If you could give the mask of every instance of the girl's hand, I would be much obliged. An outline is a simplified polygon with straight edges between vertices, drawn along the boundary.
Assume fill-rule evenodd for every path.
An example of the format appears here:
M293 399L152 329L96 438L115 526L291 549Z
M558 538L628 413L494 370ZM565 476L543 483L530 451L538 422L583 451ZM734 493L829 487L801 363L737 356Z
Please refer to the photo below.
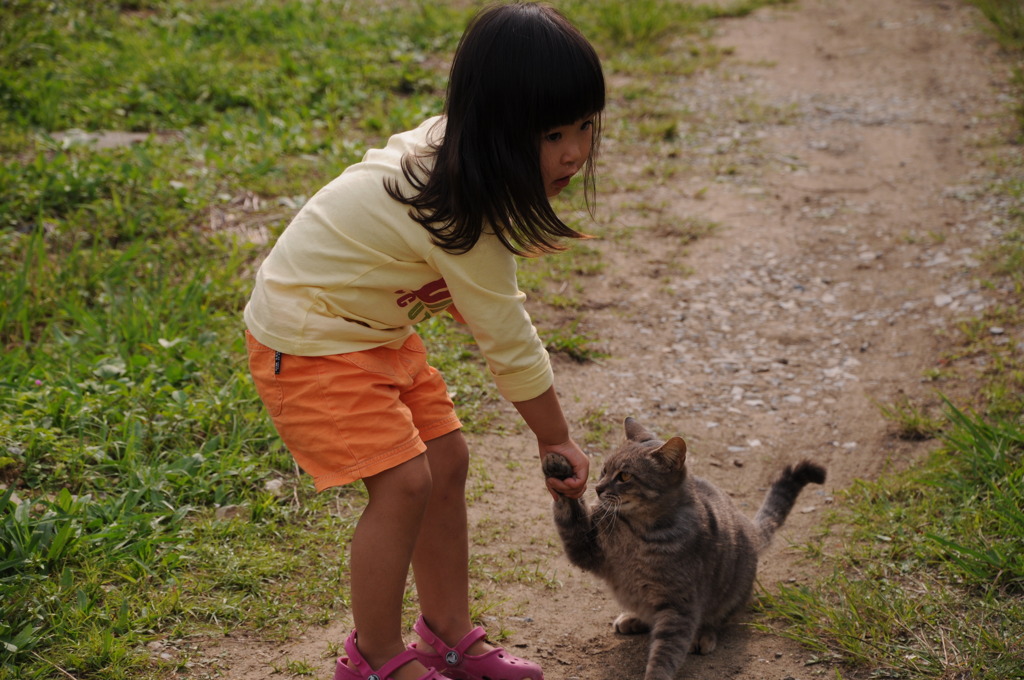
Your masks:
M573 468L573 476L562 480L552 477L546 477L546 484L550 493L555 500L562 496L573 499L579 499L586 490L589 473L589 459L586 455L574 441L570 439L565 442L555 445L549 445L539 442L541 460L549 453L556 453L565 457Z
M576 499L582 496L586 489L589 471L589 459L572 439L553 384L543 394L531 399L513 403L537 438L541 461L549 453L556 453L561 455L572 465L573 475L564 480L547 478L546 483L553 498L557 500L559 496Z

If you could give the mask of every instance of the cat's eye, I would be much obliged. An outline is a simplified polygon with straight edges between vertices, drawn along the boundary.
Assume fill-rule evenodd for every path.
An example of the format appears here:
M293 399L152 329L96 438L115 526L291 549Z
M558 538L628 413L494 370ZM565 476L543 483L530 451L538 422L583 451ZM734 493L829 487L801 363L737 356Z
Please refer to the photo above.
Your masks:
M620 482L624 482L627 483L631 481L633 476L630 472L620 471L616 476Z

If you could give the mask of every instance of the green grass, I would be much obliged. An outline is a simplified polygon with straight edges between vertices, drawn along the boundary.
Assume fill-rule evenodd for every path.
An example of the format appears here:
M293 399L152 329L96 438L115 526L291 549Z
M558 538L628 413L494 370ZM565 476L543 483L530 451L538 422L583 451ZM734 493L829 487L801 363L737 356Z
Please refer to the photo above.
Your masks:
M1018 143L1024 142L1024 6L1017 0L969 0L970 4L976 7L987 20L987 26L992 34L1004 49L1015 56L1017 65L1014 70L1014 85L1017 91L1014 112L1018 125Z
M1011 50L1024 50L1024 7L1016 0L969 0L970 4L978 8L991 25L992 32L1002 45Z

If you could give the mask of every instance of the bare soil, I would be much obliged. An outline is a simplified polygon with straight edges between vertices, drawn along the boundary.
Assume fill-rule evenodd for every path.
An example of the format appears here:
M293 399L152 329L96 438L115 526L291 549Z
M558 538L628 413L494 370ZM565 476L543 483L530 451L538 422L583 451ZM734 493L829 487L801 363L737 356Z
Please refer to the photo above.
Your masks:
M689 443L691 471L715 482L753 514L776 470L799 458L810 457L828 466L827 484L808 487L760 566L760 587L810 580L816 568L796 546L816 540L850 483L910 464L935 444L900 441L878 407L907 397L926 410L939 404L936 390L970 392L970 380L928 383L929 371L947 370L943 357L956 319L998 303L1001 292L980 286L978 260L997 228L978 192L991 178L981 161L1005 130L1007 73L976 12L952 0L805 0L716 24L716 44L735 49L722 67L678 81L675 106L688 115L723 121L709 137L694 133L684 154L645 159L609 142L601 166L616 188L600 198L617 220L593 246L601 251L605 270L582 281L587 293L578 331L595 338L609 358L584 364L556 357L557 385L570 421L617 423L607 442L593 445L593 470L622 434L618 424L630 414L664 437L681 434ZM513 652L544 664L547 680L643 678L647 639L616 636L609 625L619 610L598 581L568 564L557 540L530 435L471 435L471 448L494 486L470 506L476 587L493 606L482 618ZM793 642L749 628L750 612L728 628L712 655L690 657L677 677L794 680L836 676L829 662L807 665L812 654ZM282 644L228 637L196 659L193 677L259 680L287 677L287 663L301 660L329 679L334 663L327 646L343 641L351 623L341 611L337 622ZM696 217L722 225L711 235L686 245L674 225ZM652 182L650 167L672 170ZM558 322L545 311L538 324ZM843 678L863 677L844 668Z

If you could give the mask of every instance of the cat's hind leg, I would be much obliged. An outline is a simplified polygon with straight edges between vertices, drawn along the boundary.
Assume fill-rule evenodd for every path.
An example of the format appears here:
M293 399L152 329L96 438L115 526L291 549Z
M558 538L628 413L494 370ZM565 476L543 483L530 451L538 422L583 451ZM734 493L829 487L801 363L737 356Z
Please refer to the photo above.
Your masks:
M626 613L622 613L617 617L613 623L614 630L619 634L628 635L643 634L649 632L651 628L647 622L634 615Z
M717 645L717 630L711 627L704 627L701 628L691 644L690 653L704 655L713 652Z
M698 628L699 615L692 611L680 611L666 608L657 612L652 623L648 659L644 680L673 680L678 669L683 663L688 652L694 644Z

